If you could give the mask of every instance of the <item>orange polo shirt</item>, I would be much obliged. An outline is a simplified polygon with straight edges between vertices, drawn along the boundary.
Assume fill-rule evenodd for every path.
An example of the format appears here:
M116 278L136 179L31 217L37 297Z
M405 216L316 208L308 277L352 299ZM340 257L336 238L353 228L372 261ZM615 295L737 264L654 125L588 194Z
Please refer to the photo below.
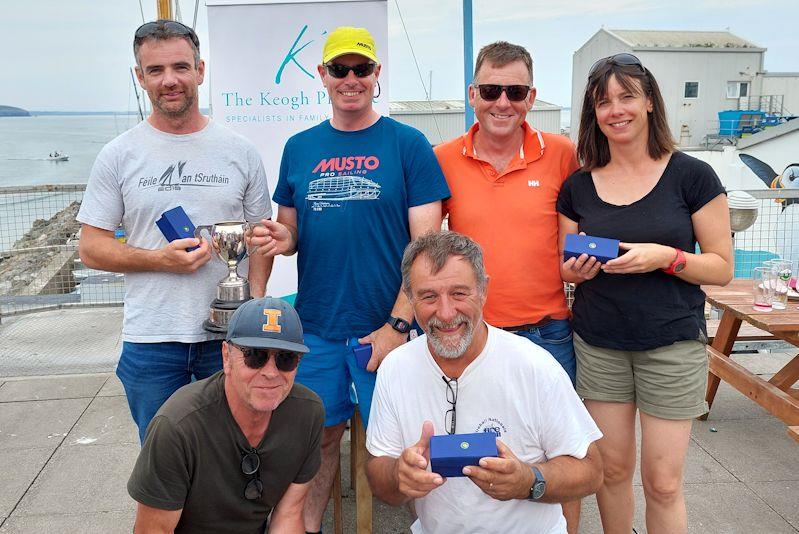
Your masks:
M574 146L566 136L539 132L524 122L524 145L503 172L499 172L475 153L473 138L480 125L475 123L465 135L434 148L451 192L451 197L443 203L444 212L449 214L449 228L469 236L482 246L489 280L487 301L484 310L484 317L489 324L500 327L514 326L538 322L547 316L557 320L569 317L560 272L560 257L558 247L558 218L556 203L562 183L578 166Z

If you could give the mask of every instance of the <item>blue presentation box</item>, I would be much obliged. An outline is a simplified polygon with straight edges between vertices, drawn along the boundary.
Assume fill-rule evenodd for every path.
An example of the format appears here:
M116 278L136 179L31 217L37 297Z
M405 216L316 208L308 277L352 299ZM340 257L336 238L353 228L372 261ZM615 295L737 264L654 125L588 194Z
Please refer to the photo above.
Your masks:
M355 356L358 367L365 370L371 357L372 353L372 344L366 344L364 345L359 345L353 348L352 350Z
M573 257L577 258L584 253L595 257L600 263L604 263L619 256L619 240L584 235L572 234L567 234L565 239L564 250L564 261Z
M432 472L436 473L444 477L463 477L462 469L469 465L475 466L479 465L479 459L485 457L498 457L496 442L497 436L494 432L482 432L480 433L444 435L430 437L430 459Z
M155 223L169 243L178 239L194 237L195 226L180 205L163 213L161 217ZM199 247L193 247L186 250L191 252Z

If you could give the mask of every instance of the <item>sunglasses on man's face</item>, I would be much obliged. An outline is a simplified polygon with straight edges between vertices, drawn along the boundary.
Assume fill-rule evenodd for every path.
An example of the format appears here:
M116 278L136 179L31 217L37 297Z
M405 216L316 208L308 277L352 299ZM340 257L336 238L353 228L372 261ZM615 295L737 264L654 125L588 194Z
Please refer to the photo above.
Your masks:
M367 77L374 73L376 66L376 64L372 62L368 62L350 66L346 65L333 63L329 63L325 65L327 71L332 77L340 79L346 78L351 70L354 73L356 77L361 78Z
M246 366L252 369L260 369L269 361L270 353L274 353L275 364L277 369L282 372L293 372L297 367L301 354L293 351L238 346L231 344L241 351L244 357L244 362Z
M135 33L135 39L138 44L144 39L154 34L158 31L168 30L177 35L187 35L198 49L200 45L199 40L195 32L189 27L177 21L154 21L145 23L138 28Z
M483 100L490 101L494 101L500 98L502 92L505 92L507 99L513 102L519 102L524 100L529 94L531 87L524 85L508 85L486 84L480 84L475 86Z
M626 53L619 53L599 60L594 63L589 71L589 77L593 76L601 67L607 64L622 66L635 66L639 67L642 73L646 72L639 58L632 54Z

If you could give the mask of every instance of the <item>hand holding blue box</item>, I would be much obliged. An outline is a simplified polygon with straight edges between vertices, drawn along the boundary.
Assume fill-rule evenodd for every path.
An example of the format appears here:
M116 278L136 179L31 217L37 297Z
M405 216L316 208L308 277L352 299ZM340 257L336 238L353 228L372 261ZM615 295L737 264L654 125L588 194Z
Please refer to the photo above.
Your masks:
M461 477L465 476L462 472L463 468L470 465L474 466L479 465L480 458L499 456L496 443L497 435L492 432L482 432L480 433L444 435L433 436L430 439L430 455L431 471L445 477Z
M572 257L577 258L582 254L595 257L597 261L603 264L610 260L618 257L619 253L619 240L584 235L572 234L567 234L565 239L564 250L564 262Z
M366 370L368 363L371 358L372 352L372 346L373 345L369 344L355 346L352 350L356 359L356 363L359 368Z
M171 242L178 239L189 238L194 238L195 226L189 218L182 207L180 205L163 213L161 217L155 222L168 242ZM188 252L195 250L200 247L196 246L187 249Z

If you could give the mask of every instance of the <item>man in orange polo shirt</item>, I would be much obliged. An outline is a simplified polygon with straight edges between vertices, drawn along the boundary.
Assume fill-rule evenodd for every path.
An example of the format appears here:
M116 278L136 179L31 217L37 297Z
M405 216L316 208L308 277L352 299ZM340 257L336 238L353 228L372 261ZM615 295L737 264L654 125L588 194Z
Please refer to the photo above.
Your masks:
M536 90L533 86L532 58L525 48L505 42L497 42L481 48L476 61L474 81L469 88L469 99L478 120L465 135L434 148L452 194L444 203L444 214L449 213L449 229L468 235L484 249L486 269L490 279L484 317L489 324L514 332L549 350L575 383L575 361L569 315L559 268L561 259L558 248L558 219L555 205L562 183L578 166L574 147L568 137L540 132L526 124L526 116L535 101ZM580 502L576 501L563 506L570 533L577 533Z

